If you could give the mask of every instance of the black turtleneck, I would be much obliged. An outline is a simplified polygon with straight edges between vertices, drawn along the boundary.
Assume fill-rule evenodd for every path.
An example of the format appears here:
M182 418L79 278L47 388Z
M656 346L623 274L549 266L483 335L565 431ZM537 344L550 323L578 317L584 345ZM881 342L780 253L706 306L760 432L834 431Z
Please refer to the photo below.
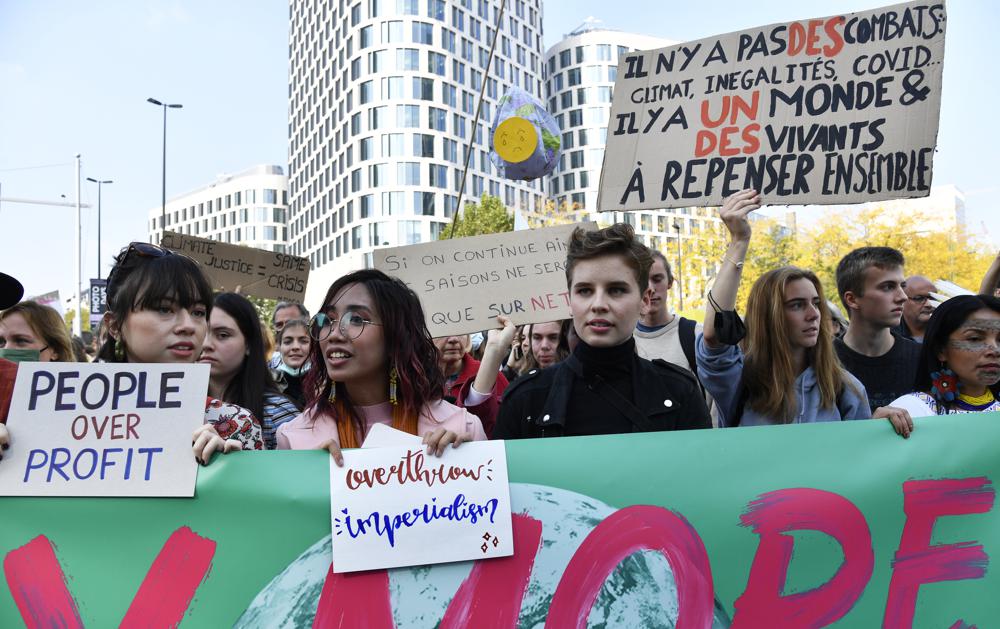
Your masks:
M636 354L634 338L629 337L627 341L614 347L602 348L590 346L581 340L572 354L580 363L582 375L578 374L574 379L572 393L567 411L565 435L581 435L614 434L632 432L633 423L607 399L614 394L604 389L611 388L631 403L634 398L632 371Z

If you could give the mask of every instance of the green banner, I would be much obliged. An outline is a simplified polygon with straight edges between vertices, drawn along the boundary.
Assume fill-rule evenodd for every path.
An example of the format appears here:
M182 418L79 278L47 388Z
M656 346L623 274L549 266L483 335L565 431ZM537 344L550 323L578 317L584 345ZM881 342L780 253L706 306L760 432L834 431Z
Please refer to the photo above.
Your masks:
M1000 472L1000 413L918 419L911 439L897 438L886 421L875 421L508 442L507 449L514 516L514 557L347 575L330 573L329 455L319 452L239 453L222 457L200 472L195 499L0 498L0 555L3 559L0 627L26 626L345 627L579 626L688 627L988 627L1000 617L1000 577L991 562L1000 554L1000 525L992 482Z

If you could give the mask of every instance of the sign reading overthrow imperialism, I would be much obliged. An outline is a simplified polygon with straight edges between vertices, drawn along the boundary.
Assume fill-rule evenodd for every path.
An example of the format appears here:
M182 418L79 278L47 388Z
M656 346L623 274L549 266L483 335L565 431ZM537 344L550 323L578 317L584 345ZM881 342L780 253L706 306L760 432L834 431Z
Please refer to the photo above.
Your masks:
M937 138L947 11L943 2L912 2L861 12L767 26L648 51L630 52L619 59L598 203L600 211L721 205L722 199L746 187L758 190L770 204L832 204L927 196L931 188L933 156Z
M594 222L583 223L445 240L401 247L378 249L373 253L376 268L405 282L420 298L428 328L433 337L467 333L495 328L497 315L507 316L516 324L545 322L568 318L570 314L565 269L567 242L574 228L597 229Z
M216 241L167 231L162 235L161 246L188 256L202 265L215 290L226 291L235 291L256 297L301 302L305 293L310 267L309 259L282 253L223 243Z
M331 571L330 455L322 451L239 452L219 457L200 473L195 499L4 498L0 537L0 626L38 626L355 627L694 627L990 627L1000 616L1000 523L995 484L1000 475L1000 413L916 419L914 435L903 441L884 420L506 442L513 521L513 555L496 559L344 574ZM454 540L443 536L427 542L445 550Z

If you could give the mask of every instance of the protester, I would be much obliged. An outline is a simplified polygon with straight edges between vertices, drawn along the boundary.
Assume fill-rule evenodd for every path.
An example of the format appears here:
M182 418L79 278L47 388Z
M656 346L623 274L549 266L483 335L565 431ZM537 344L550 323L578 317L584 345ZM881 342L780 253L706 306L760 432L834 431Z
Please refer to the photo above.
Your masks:
M531 327L528 325L523 326L517 326L509 350L508 355L501 372L509 383L527 371L527 355L530 350L527 330Z
M752 286L747 305L747 322L745 327L734 309L743 267L752 232L747 214L760 207L760 195L754 190L744 190L725 199L720 215L731 236L729 247L723 256L713 288L709 292L703 331L697 342L697 360L701 381L718 406L720 426L729 427L863 419L871 416L862 384L840 366L833 348L831 316L826 306L820 281L812 272L794 267L783 267L766 272Z
M830 300L826 300L827 306L831 315L831 330L832 336L836 339L842 338L846 332L849 325L849 322L842 312L837 304Z
M134 242L119 254L107 280L107 310L105 317L108 327L108 336L98 355L100 361L116 363L193 363L199 358L208 330L208 319L213 303L211 286L199 265L187 257L148 243ZM259 421L246 409L208 396L204 424L193 435L193 450L200 463L209 464L215 451L226 453L237 450L259 450L264 448Z
M474 415L443 400L444 377L437 363L437 351L428 332L419 299L403 282L376 270L364 270L342 276L328 289L321 311L311 320L310 333L314 341L310 356L313 367L306 378L307 408L302 415L278 428L277 443L280 449L328 449L338 465L344 464L340 448L359 448L373 424L381 423L414 435L421 435L429 451L441 455L448 444L455 446L466 440L486 439L480 420Z
M17 371L17 363L0 357L0 459L2 459L2 452L9 447L9 436L5 425L9 411L12 393ZM23 296L24 288L16 278L0 272L0 310L4 310L18 303ZM0 350L1 355L4 350Z
M669 263L661 252L651 248L650 252L653 261L649 272L648 293L649 299L634 332L637 350L640 356L649 359L658 358L687 369L696 375L695 342L697 333L701 332L701 326L695 321L671 313L667 301L668 295L674 283L674 277Z
M887 247L863 247L850 252L839 261L836 271L838 293L849 317L849 327L843 338L833 342L842 365L864 385L871 409L889 406L891 401L910 391L915 377L920 351L920 344L893 334L892 329L900 324L904 305L907 300L903 270L904 259L900 251Z
M30 301L25 301L12 306L0 313L0 357L15 350L38 350L38 357L33 359L43 362L57 361L62 362L75 362L76 358L72 341L62 316L53 308Z
M987 295L963 295L946 300L934 311L927 325L915 382L915 391L893 401L892 406L906 409L913 417L980 412L1000 411L1000 299Z
M568 340L568 331L571 326L569 320L531 324L528 331L529 349L526 361L526 373L530 373L532 370L545 369L563 360L569 355Z
M907 299L903 306L901 323L892 331L899 336L913 340L917 342L922 342L925 328L937 303L932 294L939 291L930 280L923 276L913 276L906 279L904 289Z
M493 437L499 439L628 433L711 427L709 415L695 378L688 370L660 361L651 362L636 355L633 334L643 303L651 260L648 250L636 239L631 226L621 224L595 231L575 230L568 244L566 271L573 325L580 339L570 357L546 369L531 371L509 386L503 401Z
M272 312L271 323L271 328L272 336L276 342L281 331L286 322L297 319L309 321L310 315L309 311L301 303L290 301L281 301L276 304ZM271 357L268 366L272 369L276 369L281 361L280 351L276 351L270 354Z
M469 335L457 335L435 338L434 343L439 352L438 363L445 377L444 394L449 402L465 408L479 418L487 435L492 433L503 392L508 386L508 380L499 370L505 354L514 336L515 326L504 316L497 319L502 329L489 331L482 361L476 360L471 354L471 340Z
M209 395L247 409L260 420L265 448L275 449L275 432L278 426L295 418L302 411L290 399L280 393L267 367L261 325L255 307L244 297L235 293L221 293L215 296L213 309L210 316L208 333L201 352L200 362L208 363L211 367Z
M979 293L991 296L998 296L1000 284L1000 252L998 252L991 265L987 271L981 283Z
M309 321L301 319L294 319L285 323L278 337L278 347L281 357L278 367L272 372L279 389L301 409L305 407L305 397L303 387L304 379L310 368L309 356L312 342L309 333Z

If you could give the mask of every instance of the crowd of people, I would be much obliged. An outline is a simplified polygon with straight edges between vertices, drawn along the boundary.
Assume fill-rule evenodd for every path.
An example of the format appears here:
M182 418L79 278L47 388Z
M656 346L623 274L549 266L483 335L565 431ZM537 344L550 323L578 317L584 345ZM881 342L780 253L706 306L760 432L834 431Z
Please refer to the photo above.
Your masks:
M862 247L847 254L836 267L836 288L846 316L825 297L820 279L811 270L788 266L770 270L754 281L742 318L735 308L753 230L748 215L762 205L759 193L747 189L728 198L719 212L731 238L720 259L702 324L671 312L667 302L675 280L669 263L660 252L646 248L625 224L589 231L578 228L570 237L565 264L571 319L519 326L498 316L495 329L476 335L430 336L418 296L401 281L376 270L356 271L334 281L315 315L299 303L279 302L266 325L248 298L232 292L214 294L202 268L191 258L139 241L121 250L107 279L107 306L95 359L115 363L209 363L204 424L191 436L195 458L207 465L216 453L271 449L325 449L342 465L342 449L360 447L372 425L383 424L421 437L430 454L469 440L534 438L874 419L886 420L905 438L914 430L913 417L1000 410L1000 300L995 296L1000 278L1000 254L976 293L943 300L930 278L905 276L904 254L888 247ZM0 273L0 374L12 374L18 361L81 361L61 316L51 308L21 299L20 284ZM5 424L12 378L0 385L0 443L5 451L11 440Z

